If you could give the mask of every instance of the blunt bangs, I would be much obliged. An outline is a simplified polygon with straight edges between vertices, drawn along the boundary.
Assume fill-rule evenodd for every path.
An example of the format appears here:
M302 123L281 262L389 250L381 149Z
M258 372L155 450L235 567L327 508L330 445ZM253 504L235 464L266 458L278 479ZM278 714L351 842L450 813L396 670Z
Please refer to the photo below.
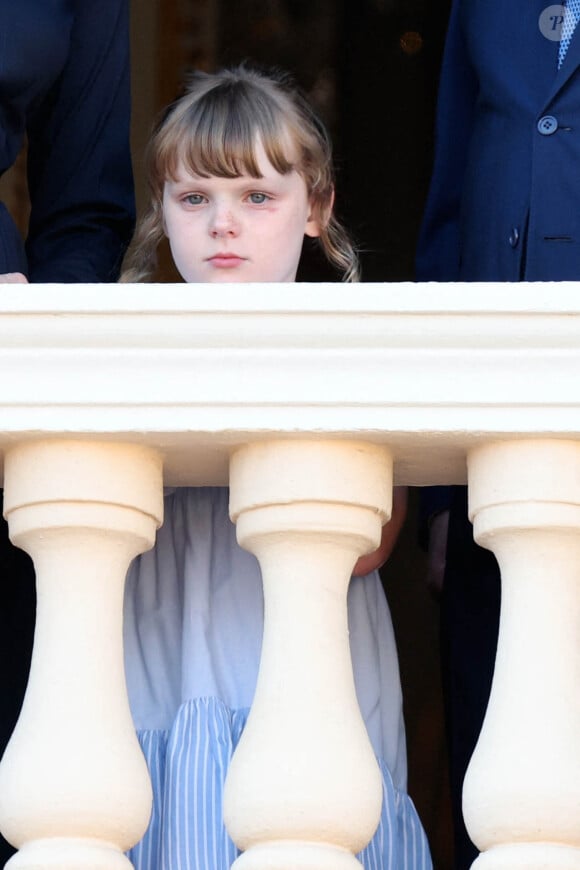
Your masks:
M222 83L195 100L175 107L173 112L169 112L159 132L153 173L162 184L168 178L175 180L179 165L183 165L190 172L201 177L213 176L231 178L246 174L255 178L261 177L255 155L256 143L260 139L270 163L280 174L287 174L295 168L295 163L290 159L294 150L283 109L265 94L257 93L254 87L249 94L245 81Z

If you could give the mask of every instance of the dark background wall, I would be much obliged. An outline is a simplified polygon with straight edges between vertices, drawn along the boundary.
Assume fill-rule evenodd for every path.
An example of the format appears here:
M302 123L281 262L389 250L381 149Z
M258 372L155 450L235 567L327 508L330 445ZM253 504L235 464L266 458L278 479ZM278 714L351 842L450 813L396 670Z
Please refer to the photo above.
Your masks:
M412 278L415 241L430 173L434 108L439 64L450 0L279 0L222 0L217 22L217 38L214 44L214 63L234 63L247 57L261 63L279 65L291 70L317 106L334 135L338 176L338 210L361 248L364 281L400 281ZM302 274L307 279L328 277L323 267Z
M446 0L347 0L343 5L338 47L338 147L344 167L344 182L340 189L344 215L363 248L364 279L368 281L400 281L412 278L415 241L430 173L433 130L433 117L439 64L449 4Z

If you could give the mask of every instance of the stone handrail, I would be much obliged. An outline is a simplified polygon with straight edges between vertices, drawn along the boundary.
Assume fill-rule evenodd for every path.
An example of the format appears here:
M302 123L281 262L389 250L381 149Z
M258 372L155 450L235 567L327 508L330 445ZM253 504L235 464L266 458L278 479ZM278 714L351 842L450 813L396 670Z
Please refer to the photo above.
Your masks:
M161 285L6 286L0 300L0 449L4 458L5 511L13 540L33 555L37 571L38 611L33 662L24 709L0 767L0 828L19 849L10 870L121 870L130 866L123 852L141 837L148 820L151 788L134 734L123 679L121 624L123 578L132 557L152 545L162 514L162 485L231 484L231 507L240 542L260 558L266 593L277 600L265 625L261 672L251 715L228 776L225 804L228 829L242 850L238 870L360 867L353 855L371 838L380 808L380 784L354 693L345 625L345 594L324 615L335 639L323 658L312 632L285 615L323 612L318 583L299 590L284 580L293 562L316 565L316 577L344 591L356 556L373 548L390 508L391 484L468 483L476 538L498 556L502 572L503 602L496 672L486 722L466 780L463 805L470 834L482 851L476 870L579 870L580 861L580 287L573 284L515 285ZM281 772L272 763L280 667L288 693L284 713L287 762ZM309 710L308 735L300 735L291 713L301 705ZM339 706L341 726L328 733L326 710Z

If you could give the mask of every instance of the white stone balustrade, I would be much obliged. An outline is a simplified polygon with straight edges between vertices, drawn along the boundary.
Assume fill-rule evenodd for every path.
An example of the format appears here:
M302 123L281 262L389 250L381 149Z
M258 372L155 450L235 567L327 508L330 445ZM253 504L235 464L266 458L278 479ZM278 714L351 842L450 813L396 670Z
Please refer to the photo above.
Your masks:
M122 853L145 833L151 809L151 791L147 769L133 727L125 686L122 646L122 609L124 580L131 559L152 545L162 518L162 481L160 456L149 448L139 445L59 440L22 442L6 452L4 506L12 541L33 556L37 575L37 617L33 658L24 706L15 731L0 765L0 822L4 835L21 850L7 863L14 868L57 867L61 870L113 870L132 866Z
M347 589L356 559L379 545L382 526L391 512L392 462L386 448L366 443L301 439L248 444L232 454L230 508L240 544L258 556L264 584L265 618L260 671L251 713L230 767L224 799L224 817L229 833L244 852L235 863L236 870L285 870L290 867L347 870L361 867L353 855L365 847L378 825L382 798L382 779L357 703L348 642Z
M485 851L474 864L474 870L543 870L576 870L580 865L580 441L516 440L503 443L489 443L472 451L468 457L470 510L476 540L496 554L502 574L502 610L493 687L483 729L464 782L464 814L472 839Z
M229 831L244 850L238 870L355 870L354 854L371 836L378 817L379 781L354 696L346 633L346 584L357 554L372 547L390 507L391 481L414 485L468 482L477 539L497 554L505 579L497 669L488 716L465 784L467 826L482 852L476 870L580 870L580 407L580 289L579 285L479 285L85 286L5 287L0 300L0 448L5 460L5 509L14 540L34 555L40 604L33 665L25 706L0 770L0 827L21 850L8 864L15 870L118 870L129 865L122 853L147 825L150 792L127 710L120 645L123 573L131 557L151 545L160 516L161 464L168 485L227 484L231 462L231 507L241 542L259 556L264 574L266 609L263 657L254 706L227 783L225 808ZM288 582L307 562L336 589L335 607L321 607L317 584ZM340 727L321 738L321 722L328 708L340 708ZM276 705L307 712L281 729ZM290 762L283 770L271 764L281 738ZM315 643L320 624L333 640L326 649ZM283 672L289 696L280 698L276 678Z

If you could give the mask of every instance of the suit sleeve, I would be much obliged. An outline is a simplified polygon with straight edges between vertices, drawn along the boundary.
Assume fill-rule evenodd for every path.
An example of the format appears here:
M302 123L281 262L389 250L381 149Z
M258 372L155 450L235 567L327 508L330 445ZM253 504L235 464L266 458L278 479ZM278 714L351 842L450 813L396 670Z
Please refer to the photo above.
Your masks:
M459 279L460 255L460 216L463 181L471 135L473 114L478 92L477 80L468 56L461 27L460 0L454 0L449 22L440 79L435 132L435 154L432 176L416 252L416 281L454 281ZM435 515L450 509L453 491L451 486L433 486L420 489L418 531L419 542L423 549L428 550L430 521Z
M75 5L67 62L57 82L30 118L28 128L28 170L31 211L27 248L30 279L35 282L107 282L117 280L123 255L134 228L134 199L130 149L130 95L129 18L128 0L101 0L97 3L78 0Z
M416 252L416 281L458 281L460 260L460 213L463 181L471 136L473 115L478 92L476 76L468 57L461 25L460 1L454 0L450 17L440 78L435 135L435 155L431 181Z

